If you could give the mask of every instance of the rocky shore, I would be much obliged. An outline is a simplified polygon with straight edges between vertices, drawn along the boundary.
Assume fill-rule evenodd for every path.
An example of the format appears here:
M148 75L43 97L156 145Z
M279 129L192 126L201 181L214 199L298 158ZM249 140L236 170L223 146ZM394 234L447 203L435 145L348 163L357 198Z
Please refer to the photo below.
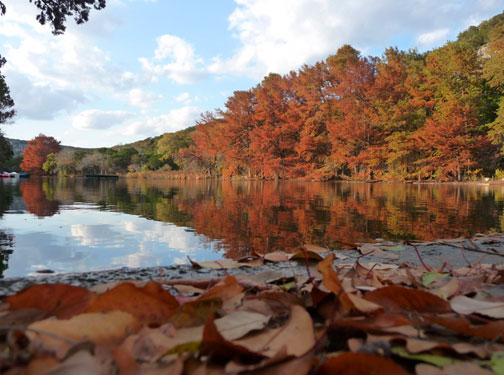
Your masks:
M478 234L471 238L441 239L430 242L410 243L402 243L380 242L369 244L357 244L356 248L348 250L336 250L335 266L340 267L352 267L357 261L361 264L370 267L377 263L396 264L394 265L409 264L422 265L433 270L438 269L444 266L446 270L464 267L476 266L480 264L504 264L504 233L494 233L492 234ZM62 283L86 287L118 281L127 280L168 280L206 278L217 278L229 275L241 275L262 279L267 282L268 278L277 279L282 276L288 277L297 276L307 276L308 272L303 258L279 262L267 262L260 266L218 269L206 268L199 268L192 265L179 265L143 268L124 268L78 273L65 273L43 274L35 276L8 278L0 280L0 297L12 294L30 285L45 283ZM310 273L315 273L315 267L318 262L309 260ZM320 252L321 257L325 256L324 252Z

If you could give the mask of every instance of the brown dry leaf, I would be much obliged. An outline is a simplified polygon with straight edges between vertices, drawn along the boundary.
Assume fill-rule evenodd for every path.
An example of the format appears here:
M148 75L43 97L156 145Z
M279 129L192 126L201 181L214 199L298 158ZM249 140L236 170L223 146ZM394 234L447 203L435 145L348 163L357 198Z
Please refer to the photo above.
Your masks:
M29 287L14 295L8 297L4 300L11 305L11 309L30 308L38 309L55 316L61 319L65 319L84 312L86 308L95 295L84 288L63 284L42 284Z
M482 368L476 364L471 362L460 362L462 363L457 363L440 368L426 364L416 364L415 371L417 375L491 375L495 373Z
M129 353L121 346L112 349L112 356L120 375L138 375L138 364L135 358Z
M504 335L501 333L504 332L504 321L502 320L496 321L481 325L472 325L466 318L452 317L430 317L431 321L451 330L465 335L483 338L488 340L504 342Z
M107 375L111 374L112 364L112 358L105 359L94 356L87 351L82 350L68 358L58 366L53 368L43 375L57 375L80 374Z
M142 364L139 368L136 374L147 375L182 375L184 372L184 363L187 358L180 356L173 361L167 364ZM191 372L190 375L198 375ZM207 373L203 374L207 375Z
M459 283L457 278L456 277L452 277L446 284L438 288L431 291L434 294L446 300L448 299L457 293L459 289Z
M290 310L290 316L288 321L281 327L269 330L253 335L249 335L242 339L233 341L235 344L248 349L252 352L260 354L269 357L275 356L279 351L285 349L286 355L299 356L306 354L312 349L315 343L315 338L312 319L305 309L301 306L293 305Z
M392 313L408 312L429 313L447 313L452 311L450 307L449 303L435 295L422 290L417 290L400 286L392 285L369 292L365 294L364 298L369 301L373 302L382 306L385 311Z
M380 375L384 374L391 375L405 375L408 373L404 369L394 362L375 355L364 353L343 353L324 362L315 375L354 375L358 374L375 375Z
M211 288L199 297L196 301L201 301L213 299L218 298L225 300L239 294L243 292L243 287L238 284L236 277L232 276L227 276L226 278Z
M179 293L184 294L202 294L206 291L204 289L198 288L188 285L173 285L173 286Z
M456 312L460 314L465 315L476 313L497 319L504 319L504 302L494 302L478 300L464 296L459 295L450 300L450 304L452 309Z
M354 304L352 302L349 298L346 292L344 292L340 281L336 272L333 268L334 255L332 253L325 258L322 262L318 263L317 268L323 275L322 284L337 296L344 310L347 312L355 308Z
M399 259L399 255L395 253L382 248L382 247L376 245L370 244L365 244L363 245L358 247L358 249L361 253L362 255L367 256L365 255L370 255L385 259L394 260Z
M79 342L88 341L102 345L113 345L118 343L128 335L138 330L139 326L135 318L129 313L118 311L113 311L108 313L89 313L81 314L67 320L60 320L52 318L36 322L30 325L26 334L30 339L32 347L36 352L42 351L54 352L58 358L63 358L70 347L74 344Z
M169 352L177 353L188 352L196 352L201 342L203 334L203 325L189 328L175 329L170 323L161 327L154 329L145 327L136 334L127 337L121 345L122 350L138 360L144 362L154 362Z
M211 315L203 328L203 336L200 348L200 355L207 356L207 355L213 358L223 359L222 360L236 357L245 358L250 362L258 361L264 358L263 354L251 350L235 342L227 340L222 336L215 325L213 317Z
M61 363L53 357L45 356L41 357L37 357L32 359L28 364L25 370L25 375L44 375L53 368L58 366Z
M95 285L87 289L90 291L96 294L102 294L109 290L110 290L121 284L126 282L134 285L140 288L144 287L148 282L149 281L131 280L122 280L118 281L115 281L102 284Z
M289 255L289 259L302 259L321 260L323 259L319 252L316 251L299 249L299 250L294 253Z
M373 332L380 333L392 328L408 326L411 322L401 315L383 313L373 317L361 317L349 318L335 319L332 323L332 328L353 329L365 332Z
M215 324L218 330L226 340L235 340L241 338L251 331L263 329L271 317L256 313L244 311L236 311L215 320Z
M311 352L303 356L295 358L282 358L282 361L275 360L271 358L266 359L257 365L251 366L241 366L237 365L233 362L228 363L226 367L226 372L232 374L239 373L245 375L304 375L308 374L313 366L314 356L312 352Z
M21 308L11 311L7 311L0 313L0 322L3 327L9 327L14 326L23 327L33 322L47 317L47 313L38 309L28 308Z
M312 244L304 244L304 248L309 251L321 253L325 253L331 251L327 248Z
M414 338L406 338L406 348L410 353L415 354L431 350L437 348L450 349L459 354L474 354L481 358L487 358L491 352L498 351L504 347L500 345L496 344L479 345L461 342L453 344L439 342L427 340L421 340Z
M272 262L284 262L289 260L291 254L287 254L287 253L283 251L278 250L273 252L260 255L266 260Z
M153 282L148 282L142 289L128 282L124 282L102 294L95 297L91 302L85 312L103 312L117 310L127 312L134 316L140 324L144 325L155 324L159 325L168 321L179 308L179 302L169 292L163 289L161 285Z
M356 309L361 312L365 314L367 314L375 312L379 310L382 310L382 306L379 305L375 303L369 301L356 295L351 294L347 294L350 300L353 304Z

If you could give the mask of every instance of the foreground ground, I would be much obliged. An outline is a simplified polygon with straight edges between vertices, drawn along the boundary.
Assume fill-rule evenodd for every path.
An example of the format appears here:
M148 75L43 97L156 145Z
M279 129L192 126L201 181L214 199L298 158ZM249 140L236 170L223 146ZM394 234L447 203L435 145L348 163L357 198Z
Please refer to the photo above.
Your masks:
M401 243L356 244L354 250L332 251L308 244L295 254L276 253L260 254L236 261L226 260L196 263L186 266L134 270L128 269L80 274L58 274L27 278L0 280L0 374L162 374L408 374L504 374L504 234L475 236L471 239L452 239L419 244Z

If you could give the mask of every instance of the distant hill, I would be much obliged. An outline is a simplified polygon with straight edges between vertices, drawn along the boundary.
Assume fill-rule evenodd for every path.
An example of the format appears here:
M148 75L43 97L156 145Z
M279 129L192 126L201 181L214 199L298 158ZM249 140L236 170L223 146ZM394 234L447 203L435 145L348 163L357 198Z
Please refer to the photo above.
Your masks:
M11 144L13 149L14 157L16 157L22 155L27 146L28 141L16 139L12 139L8 138L7 139ZM61 145L62 149L66 149L80 151L88 151L93 149Z

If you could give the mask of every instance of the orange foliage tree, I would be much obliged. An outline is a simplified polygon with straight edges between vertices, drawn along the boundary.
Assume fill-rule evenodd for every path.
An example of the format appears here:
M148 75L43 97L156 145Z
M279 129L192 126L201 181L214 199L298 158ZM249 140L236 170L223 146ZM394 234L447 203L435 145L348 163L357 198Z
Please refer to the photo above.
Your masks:
M50 153L57 154L61 149L60 142L52 137L41 134L29 142L23 154L23 161L20 167L23 171L39 175L44 173L42 167L47 158Z

